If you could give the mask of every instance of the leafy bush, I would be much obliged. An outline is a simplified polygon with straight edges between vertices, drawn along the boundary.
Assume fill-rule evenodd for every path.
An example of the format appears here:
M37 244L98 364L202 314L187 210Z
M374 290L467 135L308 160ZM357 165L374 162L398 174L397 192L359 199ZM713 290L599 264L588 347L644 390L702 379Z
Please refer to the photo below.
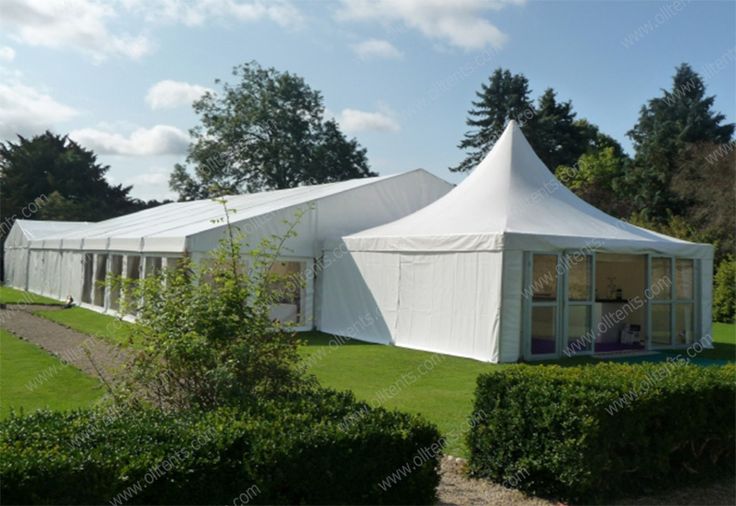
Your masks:
M133 340L142 344L116 393L119 400L155 405L163 409L213 409L226 406L243 407L315 386L314 379L303 374L299 366L298 341L294 333L271 317L272 306L286 293L301 289L303 281L300 275L289 277L277 274L271 267L283 253L285 242L295 235L294 228L301 218L301 211L296 211L294 223L285 223L283 234L266 237L253 249L248 249L247 237L229 223L229 212L223 200L224 230L220 245L203 261L195 263L186 258L181 259L177 268L168 268L139 280L116 278L107 281L112 288L123 294L122 312L136 314L136 325L132 327Z
M637 365L616 364L576 367L518 365L499 372L479 376L474 410L488 414L469 432L470 468L473 473L535 494L580 502L595 502L722 473L734 473L734 436L736 381L736 366L700 368L680 360L661 364Z
M714 279L713 310L713 317L716 321L729 323L736 321L736 259L732 256L721 262Z
M348 395L321 392L292 402L264 405L257 416L228 407L208 412L165 413L160 410L127 411L109 419L91 410L65 413L40 412L29 417L12 416L0 425L0 490L5 504L233 504L233 500L248 490L248 504L369 504L432 503L439 480L436 456L386 490L378 487L382 479L413 458L419 448L429 446L440 438L435 427L414 416L372 408L358 422L343 430L337 422L352 410L366 408ZM102 423L105 430L89 430Z

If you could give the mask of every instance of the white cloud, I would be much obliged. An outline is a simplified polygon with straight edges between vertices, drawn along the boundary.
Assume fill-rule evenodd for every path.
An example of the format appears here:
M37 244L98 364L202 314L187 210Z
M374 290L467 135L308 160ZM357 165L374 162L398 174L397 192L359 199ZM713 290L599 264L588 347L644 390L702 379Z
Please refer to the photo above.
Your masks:
M122 181L122 185L127 186L132 185L133 187L131 194L138 198L146 200L155 199L162 200L166 199L177 200L178 196L175 192L170 191L168 183L170 175L170 169L155 167L144 173L126 177Z
M148 22L168 22L179 23L189 26L199 26L212 19L231 20L243 22L253 22L265 19L273 22L283 27L299 27L303 22L303 17L301 13L293 4L286 0L273 0L269 1L261 0L242 1L232 0L193 0L186 2L175 0L123 0L123 4L130 10L140 13Z
M193 102L201 97L205 93L212 90L202 86L179 81L167 80L162 80L153 85L149 90L145 98L146 102L152 110L161 109L174 108L182 106L190 106Z
M15 57L15 52L13 48L6 46L0 46L0 61L7 62L12 62Z
M4 139L12 139L18 134L28 136L41 133L45 130L53 128L57 123L68 121L77 115L78 111L71 107L57 101L49 95L30 86L24 84L17 80L13 79L5 82L0 82L0 136Z
M29 45L56 48L71 48L84 52L99 61L111 56L140 57L149 51L150 45L146 37L142 35L133 36L125 33L115 34L110 31L109 21L118 16L113 5L89 0L67 0L63 2L44 0L3 0L2 9L3 13L0 17L0 26L16 40Z
M403 55L398 49L389 42L385 40L375 39L369 39L352 46L353 51L362 59L378 58L383 59L400 59Z
M417 30L427 37L440 40L464 49L481 49L488 46L499 48L505 43L507 36L493 24L482 16L489 11L497 11L509 4L522 4L525 0L462 0L458 1L436 0L342 0L342 6L337 13L338 20L375 21L385 24L401 23L408 28Z
M400 130L400 126L389 111L379 112L370 112L347 108L342 110L338 121L344 130L351 133L355 133L365 131L382 131L395 132Z
M182 154L186 152L190 139L187 133L173 126L167 125L156 125L150 128L138 128L127 136L114 132L92 128L85 128L72 131L69 136L80 144L100 154L132 156L148 156L172 154Z

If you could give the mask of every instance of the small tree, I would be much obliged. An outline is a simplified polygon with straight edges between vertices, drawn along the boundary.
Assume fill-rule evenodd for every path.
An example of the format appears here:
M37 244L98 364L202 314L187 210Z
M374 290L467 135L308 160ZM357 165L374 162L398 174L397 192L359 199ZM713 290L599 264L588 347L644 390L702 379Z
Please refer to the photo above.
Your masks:
M288 222L284 235L267 237L254 249L248 250L245 236L231 222L223 200L225 233L218 248L205 261L195 264L185 257L177 266L140 280L134 285L125 280L113 281L123 293L122 310L137 315L134 339L142 344L142 350L135 356L128 374L119 387L118 396L136 403L151 402L164 409L200 408L211 409L220 406L247 406L261 401L291 395L311 386L314 382L300 371L296 337L289 327L271 319L271 306L288 290L301 289L302 280L276 274L271 268L289 238L293 237L302 213L298 213L294 222Z

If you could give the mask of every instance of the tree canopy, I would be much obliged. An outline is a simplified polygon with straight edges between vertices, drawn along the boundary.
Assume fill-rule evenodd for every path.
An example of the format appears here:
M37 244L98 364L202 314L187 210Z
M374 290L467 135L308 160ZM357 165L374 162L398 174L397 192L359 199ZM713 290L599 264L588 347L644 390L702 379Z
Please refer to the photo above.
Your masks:
M471 127L458 146L467 152L466 158L458 165L449 169L453 171L466 172L475 167L490 150L510 119L515 119L519 123L527 138L537 154L552 172L560 165L573 166L581 155L606 147L612 147L617 154L622 154L622 148L614 139L600 132L598 127L583 119L577 119L571 101L559 102L553 88L547 88L535 104L531 97L528 79L523 74L513 74L508 70L499 68L492 73L487 84L482 84L468 114L467 125Z
M170 186L183 200L272 189L291 188L305 183L317 184L376 175L369 168L365 150L353 139L348 139L340 130L336 122L324 118L323 98L319 92L310 88L302 78L293 74L259 66L255 61L233 68L234 83L215 82L223 88L217 93L208 92L193 105L201 123L190 131L193 140L185 164L177 164L170 180Z
M662 95L649 100L641 109L638 122L628 133L634 144L636 155L630 176L631 186L636 190L633 195L634 201L648 219L658 222L665 222L672 213L679 214L686 212L687 202L678 196L671 186L673 177L677 172L689 147L698 144L720 145L731 142L734 132L734 124L724 124L725 116L712 110L715 96L706 96L705 82L688 64L682 64L676 70L670 90L662 90ZM708 165L704 165L701 170L709 171Z
M0 143L0 209L5 225L0 236L5 234L15 218L93 221L98 221L149 207L157 202L144 203L129 196L131 186L110 185L104 177L110 167L99 164L94 153L82 147L65 136L56 135L48 131L29 139L19 135L17 142Z

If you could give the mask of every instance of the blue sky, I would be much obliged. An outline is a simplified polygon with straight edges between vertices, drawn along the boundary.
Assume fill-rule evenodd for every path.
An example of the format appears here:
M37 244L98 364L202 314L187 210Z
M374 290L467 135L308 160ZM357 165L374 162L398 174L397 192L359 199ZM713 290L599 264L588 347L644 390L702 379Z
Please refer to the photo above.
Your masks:
M641 106L670 84L675 67L685 61L705 75L708 92L717 96L715 107L732 122L736 119L736 1L631 1L627 2L438 0L261 1L257 0L124 0L100 2L89 0L0 0L0 135L4 140L49 130L70 136L99 153L101 161L112 166L108 176L115 183L134 184L133 195L143 198L172 198L166 181L173 164L184 159L188 129L197 123L190 101L206 88L216 89L214 78L229 78L232 66L250 60L299 74L323 94L328 113L336 117L346 132L367 148L372 168L383 175L422 167L454 183L464 177L446 170L464 157L457 144L466 130L466 113L479 87L498 66L528 76L535 97L551 86L562 100L571 99L578 116L587 118L632 151L625 133L635 124Z

